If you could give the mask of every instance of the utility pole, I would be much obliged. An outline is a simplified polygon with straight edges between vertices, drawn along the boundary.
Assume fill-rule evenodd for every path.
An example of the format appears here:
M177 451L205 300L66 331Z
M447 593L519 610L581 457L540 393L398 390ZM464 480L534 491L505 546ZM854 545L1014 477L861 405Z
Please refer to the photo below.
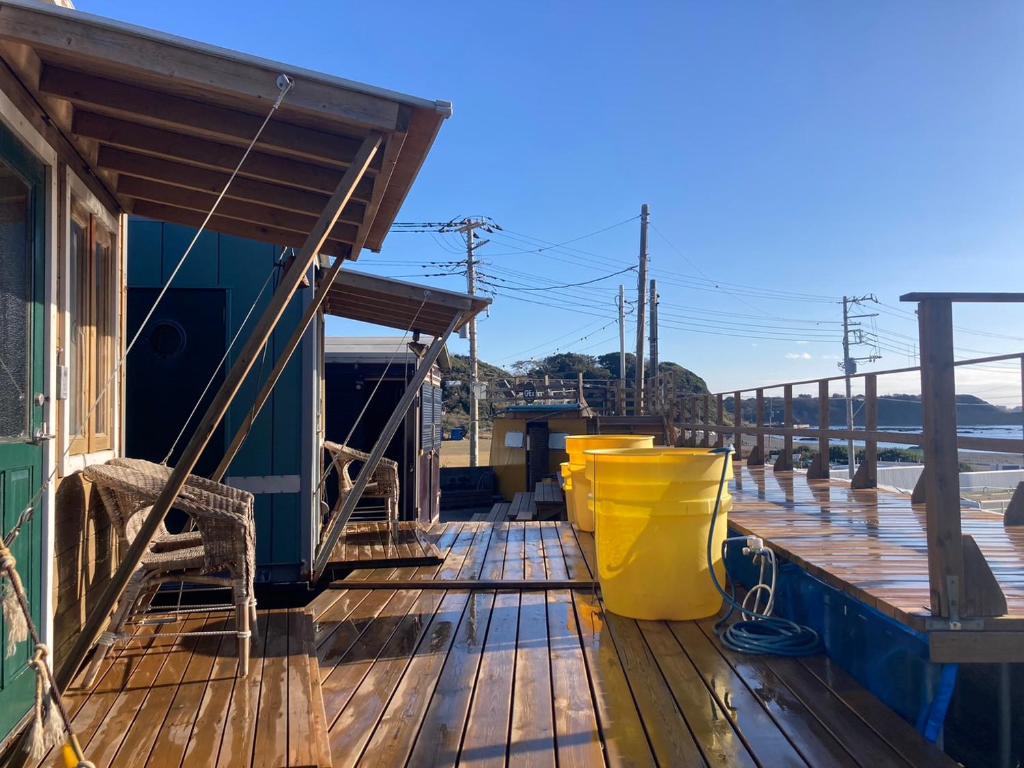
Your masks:
M469 387L469 440L470 467L479 466L479 377L477 335L477 321L475 315L468 324L470 366ZM466 261L467 291L470 295L476 295L476 268L475 249L485 242L477 243L475 231L478 228L486 228L490 225L481 219L464 219L456 230L465 234L467 251Z
M851 377L856 374L858 361L871 362L879 358L876 354L863 358L854 358L851 354L851 343L856 344L864 343L862 334L857 323L850 324L852 319L878 316L876 314L856 315L850 315L850 308L866 301L878 301L873 295L869 294L858 297L849 297L844 295L842 300L843 308L843 359L839 366L844 372L845 383L846 415L847 430L854 430L852 386ZM851 480L855 476L856 468L855 443L852 436L847 440L848 458L848 473ZM856 334L852 342L850 337Z
M619 287L618 302L619 344L620 348L619 353L620 363L619 390L620 390L617 410L619 415L625 415L626 360L625 345L625 312L624 308L625 302L624 291L624 287L621 283Z
M644 353L645 321L648 257L647 243L648 237L649 207L645 202L641 209L640 245L638 279L637 322L636 348L635 385L635 396L634 415L642 415L644 411L643 391L644 387Z
M650 334L649 341L650 345L651 371L650 377L652 382L650 410L656 413L660 405L660 394L658 378L659 355L658 342L658 306L659 298L655 279L650 279Z

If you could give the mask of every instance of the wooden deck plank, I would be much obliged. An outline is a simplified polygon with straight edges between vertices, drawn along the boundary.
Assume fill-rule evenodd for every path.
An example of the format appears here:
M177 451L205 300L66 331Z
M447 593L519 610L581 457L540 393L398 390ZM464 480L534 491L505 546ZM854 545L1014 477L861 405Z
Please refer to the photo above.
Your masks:
M568 590L556 590L547 593L548 644L549 648L557 759L560 768L567 766L588 767L602 765L604 761L602 743L598 727L594 701L589 687L586 683L587 671L580 639L580 634L571 594Z
M127 695L119 697L106 721L89 744L89 758L98 765L124 760L129 757L142 763L150 751L174 694L183 676L192 655L192 648L168 636L168 643L162 646L152 645L146 651L147 656L154 654L161 658L159 671L153 679L136 678L131 688L125 689ZM207 620L207 614L191 614L179 627L184 631L201 631ZM126 715L132 719L126 728L123 719Z
M509 748L509 764L519 766L555 766L554 719L545 594L538 592L525 592L520 594L519 631L516 646L513 709Z
M405 765L412 751L440 675L469 600L469 594L465 592L448 592L444 596L425 634L405 668L392 674L399 677L390 700L360 758L367 765Z
M196 712L195 725L181 762L182 766L216 766L236 684L244 685L245 681L236 680L237 660L233 648L236 639L225 635L221 640L220 651L214 661L208 683ZM253 668L260 663L260 648L263 638L262 634L260 642L254 643L253 656L250 663Z
M485 652L481 661L459 757L459 764L479 768L505 768L511 712L519 610L519 594L515 592L501 592L496 595L485 643Z
M257 622L259 633L259 654L251 662L249 674L245 679L236 679L233 687L227 716L225 721L217 763L218 768L228 768L236 763L250 764L255 740L255 725L258 721L264 662L269 634L270 616L268 612L259 612Z
M755 761L727 718L721 705L704 685L701 677L665 622L642 621L637 623L650 651L691 731L708 765L729 768L733 766L757 766Z
M564 580L569 578L566 560L559 537L557 526L555 522L546 522L541 524L541 534L547 580Z
M504 568L502 576L503 579L525 579L525 524L521 522L511 522L507 524L508 530L508 538L506 547Z
M693 622L669 622L668 627L685 651L720 710L729 720L744 742L765 766L796 768L807 764L788 739L783 731L742 679L721 655L714 642L707 638Z
M258 709L252 765L257 768L288 765L288 657L289 645L287 612L276 610L269 613L267 624L267 634Z
M425 736L417 739L408 763L408 768L432 768L436 766L454 766L458 757L460 744L467 717L488 631L495 595L489 591L470 594L469 603L460 623L419 732Z
M195 725L197 715L213 669L215 659L220 655L222 642L229 636L203 636L196 640L191 658L169 705L166 716L155 740L160 746L150 752L146 765L155 768L176 768L181 764ZM223 620L215 623L208 620L204 627L206 631L218 629L228 625ZM230 641L237 646L236 637L230 637Z
M356 764L372 733L371 727L376 723L415 650L429 627L433 616L441 602L443 593L437 592L418 593L407 615L402 617L377 654L366 665L366 669L340 713L330 724L330 736L332 760L335 766L350 766Z
M541 537L541 523L530 525L524 525L524 579L542 581L547 577L547 571Z
M635 704L630 687L606 623L604 610L593 593L575 589L572 593L590 685L593 690L596 711L605 745L606 760L609 766L652 766L656 764L646 734L646 730Z
M501 579L503 576L505 556L508 536L508 523L495 523L492 527L484 558L484 562L480 572L480 579Z
M609 612L605 614L607 624L638 708L647 730L653 750L660 764L678 766L704 766L704 760L682 714L676 706L671 692L660 674L636 622Z
M571 578L590 579L596 576L596 571L592 571L587 563L572 525L568 522L560 521L556 524L568 573Z

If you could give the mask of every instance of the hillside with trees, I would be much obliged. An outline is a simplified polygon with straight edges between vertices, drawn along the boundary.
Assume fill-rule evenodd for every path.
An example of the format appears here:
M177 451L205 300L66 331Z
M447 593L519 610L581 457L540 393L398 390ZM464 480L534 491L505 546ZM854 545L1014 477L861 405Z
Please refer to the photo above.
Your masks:
M575 380L580 372L587 381L610 381L619 378L619 352L595 355L566 352L560 353L536 360L520 361L507 370L479 360L479 376L482 381L489 382L519 378L542 379L545 375L550 378ZM464 355L452 355L452 370L444 375L444 405L446 426L462 425L466 423L469 407L469 357ZM700 376L673 361L661 361L658 366L659 374L669 377L676 391L682 393L704 394L708 392L706 383ZM496 402L491 398L481 402L480 415L481 421L487 424L492 420ZM636 357L632 354L626 354L626 376L630 381L635 375ZM490 385L490 393L496 393L498 388Z

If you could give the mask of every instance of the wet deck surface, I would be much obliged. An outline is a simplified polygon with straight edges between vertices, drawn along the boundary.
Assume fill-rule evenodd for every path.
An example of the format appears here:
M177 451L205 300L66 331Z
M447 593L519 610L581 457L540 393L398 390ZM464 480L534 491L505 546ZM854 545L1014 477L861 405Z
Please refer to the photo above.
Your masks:
M924 505L912 506L909 495L883 490L855 490L841 480L808 480L803 473L775 472L770 468L738 466L730 525L743 533L760 535L778 551L816 577L915 629L924 630L924 619L930 615ZM1000 514L965 507L961 512L963 533L973 535L999 582L1009 605L1008 621L1024 620L1024 527L1005 528Z
M65 698L86 757L97 767L186 766L330 766L330 759L313 646L313 629L310 615L303 611L259 611L260 640L254 644L249 676L235 678L237 641L233 635L178 638L172 632L213 630L227 627L225 613L195 613L179 623L139 626L135 640L112 653L93 690L71 689ZM40 765L65 768L60 754L51 754Z
M358 571L319 595L309 606L316 619L316 648L334 765L489 765L844 766L953 765L945 756L919 738L914 730L822 657L796 661L736 656L720 647L710 622L643 622L605 614L593 587L545 588L568 577L591 581L594 539L565 525L458 523L433 531L446 560L439 566ZM480 581L504 580L508 587L529 578L534 588L494 589ZM482 589L457 588L476 581ZM381 588L386 579L402 587Z
M390 563L415 564L440 561L440 554L433 544L431 539L425 535L418 523L402 521L395 532L389 523L361 523L346 526L343 535L333 551L328 564L328 568L373 567Z

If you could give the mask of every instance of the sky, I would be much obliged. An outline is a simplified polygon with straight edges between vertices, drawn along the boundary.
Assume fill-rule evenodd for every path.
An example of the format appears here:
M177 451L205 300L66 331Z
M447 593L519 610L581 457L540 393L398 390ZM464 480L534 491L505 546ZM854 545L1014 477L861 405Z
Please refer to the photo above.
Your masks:
M481 359L503 365L556 351L609 352L619 349L615 301L620 281L635 305L636 273L627 270L638 262L640 204L651 205L650 263L660 296L660 354L703 375L713 392L840 373L842 296L875 295L880 302L861 307L863 336L878 343L855 347L856 355L882 354L860 370L881 370L915 364L916 319L898 296L909 291L1024 291L1024 98L1024 5L1019 3L841 2L393 2L386 5L351 2L196 0L156 3L78 0L81 10L415 95L454 102L454 109L397 220L404 222L445 221L466 216L488 216L501 227L478 252L483 288L495 291L492 309L479 325ZM379 254L365 252L354 268L463 291L466 279L456 273L465 247L457 234L393 232ZM1024 350L1024 307L986 305L956 308L958 358ZM960 373L962 389L1012 408L1022 402L1019 364L991 363ZM915 376L880 378L881 392L918 392ZM330 333L379 336L380 329L335 322ZM632 313L627 320L627 346L636 346ZM467 342L455 339L452 351L466 352Z

